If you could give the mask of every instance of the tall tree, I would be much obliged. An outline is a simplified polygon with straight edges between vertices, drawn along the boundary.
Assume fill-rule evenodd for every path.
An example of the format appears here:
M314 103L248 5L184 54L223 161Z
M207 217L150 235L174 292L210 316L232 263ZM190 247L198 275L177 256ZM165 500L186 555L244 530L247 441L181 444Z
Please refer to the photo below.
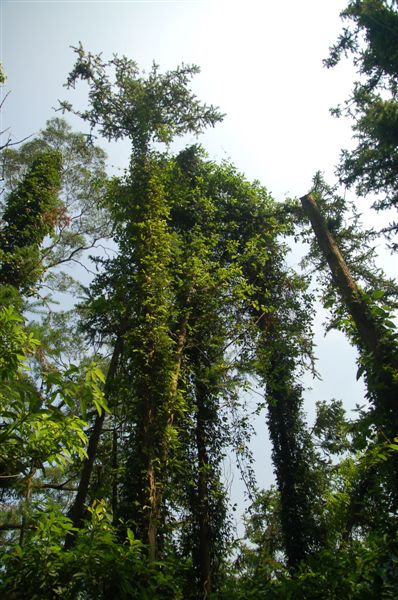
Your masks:
M382 417L383 427L388 438L392 439L398 432L398 422L395 404L398 391L396 377L398 369L398 357L394 335L385 319L381 318L370 298L363 292L354 279L346 262L343 257L335 240L320 212L315 196L310 194L301 198L303 209L311 223L322 254L329 266L335 286L338 290L350 316L355 326L357 343L362 354L362 360L367 371L369 393L373 396L376 408Z
M105 65L98 56L87 54L81 47L76 50L78 59L68 81L72 87L79 78L87 79L90 87L90 108L80 115L109 139L129 138L132 144L132 155L129 175L122 192L114 204L114 214L118 219L116 227L116 239L124 256L130 256L130 302L125 308L129 322L129 329L125 336L124 364L131 380L132 392L129 411L134 415L134 426L130 436L130 459L126 468L135 470L134 489L124 486L125 502L129 507L128 512L135 522L137 530L148 545L152 559L158 555L158 546L161 542L162 500L167 457L169 450L181 358L180 342L175 342L182 334L183 323L176 322L170 285L171 248L172 240L167 224L170 209L165 198L161 156L151 149L152 141L171 142L173 138L186 132L198 133L207 125L214 123L222 117L214 108L201 105L189 89L188 82L199 69L184 66L161 76L155 64L146 78L140 76L136 64L124 58L115 57ZM112 66L116 71L116 84L112 83L106 71ZM139 507L135 514L131 514L132 507Z
M293 274L277 270L275 257L268 269L266 289L263 282L264 274L258 273L256 301L253 310L259 332L257 354L257 372L264 386L268 412L267 421L272 443L272 454L281 507L281 524L287 563L293 570L301 561L305 561L322 547L323 535L321 524L317 518L317 505L319 501L319 485L314 448L305 420L303 410L303 389L298 380L304 368L309 368L312 360L312 341L311 322L312 298L305 290L305 283Z
M358 377L364 372L370 409L362 417L362 429L366 430L365 441L359 442L361 449L367 448L368 459L363 461L357 482L353 490L347 531L351 531L356 521L361 520L362 506L371 495L381 503L386 502L391 512L397 512L397 459L394 453L385 461L371 460L378 446L391 443L398 433L398 425L396 408L398 356L394 323L391 319L391 312L396 304L396 287L392 281L386 279L381 271L374 267L372 254L357 241L363 241L366 236L357 226L346 229L344 215L344 203L321 181L316 178L318 190L301 198L303 210L310 222L316 239L310 253L318 268L318 273L326 273L324 299L325 305L333 308L333 325L347 333L351 342L357 346L359 353L359 366ZM349 247L345 242L347 232L352 241ZM344 247L347 254L343 256L340 246Z

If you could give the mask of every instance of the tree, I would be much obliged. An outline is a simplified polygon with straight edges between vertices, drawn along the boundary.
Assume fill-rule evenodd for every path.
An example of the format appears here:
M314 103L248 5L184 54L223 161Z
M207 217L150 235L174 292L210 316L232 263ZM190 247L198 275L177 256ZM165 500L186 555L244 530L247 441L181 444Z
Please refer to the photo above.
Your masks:
M395 406L395 401L397 392L396 381L396 375L398 368L397 348L395 343L393 331L384 316L373 306L370 298L366 296L354 280L333 236L328 229L319 209L314 195L309 194L301 198L303 209L311 223L321 251L330 268L334 283L341 296L356 329L357 342L362 355L362 362L367 372L369 392L374 398L376 408L382 416L382 422L388 438L395 436L398 430L398 424Z
M95 247L101 241L110 236L109 218L103 205L103 200L106 192L107 178L105 172L105 151L90 143L84 134L72 131L70 126L63 119L55 118L48 121L45 127L38 136L16 148L8 148L2 151L3 171L3 191L6 196L14 194L38 156L46 152L58 153L63 162L60 171L59 193L58 206L53 211L51 236L45 239L40 251L42 267L45 272L47 286L63 289L71 287L71 278L64 273L60 273L60 266L75 264L84 252Z
M104 408L102 394L97 384L102 375L95 366L87 369L83 382L78 367L70 366L64 373L48 370L42 372L41 381L37 381L33 367L34 356L41 344L25 326L24 319L9 305L0 309L0 339L2 358L0 362L0 430L1 448L0 459L1 487L6 495L22 499L16 515L12 509L3 511L3 516L8 524L5 529L20 529L20 545L24 542L30 516L30 504L33 493L51 485L43 486L36 476L40 471L43 475L56 466L60 472L71 462L84 457L87 438L84 432L85 423L80 415L76 414L76 405L80 404L83 414L87 403L94 403L100 410ZM21 523L15 523L15 517L22 517Z
M153 141L168 144L174 139L188 132L198 134L207 126L213 126L222 119L223 115L212 106L202 105L190 89L188 85L193 76L201 71L196 65L183 65L162 75L155 63L146 78L140 75L137 63L124 57L115 57L106 63L102 61L101 56L87 53L81 45L74 50L78 57L67 81L68 87L74 87L79 79L88 81L90 108L85 111L75 111L69 102L61 102L61 109L73 112L89 123L92 129L98 128L100 133L108 140L127 138L131 141L134 154L145 155ZM113 83L108 73L113 68L115 73L115 82Z
M41 135L16 151L7 148L5 221L0 240L9 243L7 260L11 261L34 223L37 237L26 237L43 264L35 279L37 287L43 271L76 259L81 251L97 243L97 234L111 233L114 255L92 258L98 271L71 319L66 313L50 314L27 329L9 302L23 303L12 284L3 289L9 305L0 312L0 439L0 493L5 506L0 530L8 552L1 555L0 592L8 597L159 599L190 600L305 597L318 598L321 584L331 597L395 597L396 544L391 491L398 446L394 438L393 389L395 341L380 295L372 295L379 276L351 253L343 262L349 242L343 234L341 200L318 198L324 216L308 211L322 244L311 243L317 266L332 263L334 282L323 272L328 302L342 294L333 313L334 323L346 330L360 349L374 411L362 411L357 423L347 422L340 403L320 403L315 425L309 430L303 410L302 373L315 367L312 334L313 300L306 279L287 267L285 237L294 233L292 216L304 219L298 202L279 205L258 182L250 183L230 163L214 164L197 144L174 154L168 145L186 132L198 133L221 118L219 111L200 103L189 88L197 67L183 66L162 75L155 64L148 75L141 74L133 61L115 56L107 62L80 47L68 82L73 88L81 78L89 85L88 109L77 112L92 128L89 138L71 132L62 120L51 121ZM259 493L250 471L250 416L239 393L255 379L264 387L264 401L256 409L266 408L277 488ZM60 173L61 190L54 229L41 229L43 208L37 194L37 212L25 211L20 191L32 175L36 159L58 151L69 168ZM240 462L247 459L248 487L253 503L246 530L251 544L232 544L227 488L223 481L223 460L232 447ZM125 175L106 181L103 152L88 145L95 129L110 140L129 139L133 148ZM381 290L390 300L397 291L391 282L383 281ZM363 291L354 281L360 271L370 287ZM318 208L311 197L305 197L303 207ZM50 167L44 168L39 181L50 179ZM372 521L369 517L377 506L383 515ZM231 564L226 557L238 547Z
M350 0L347 7L341 14L342 19L348 23L339 37L335 45L331 47L329 57L324 62L327 67L335 67L343 56L352 55L359 79L355 82L352 94L343 106L332 111L336 116L347 115L354 120L353 129L358 145L354 150L342 152L338 173L341 182L350 187L355 185L357 193L363 197L373 192L378 195L373 205L378 211L396 207L398 199L398 99L397 95L398 57L398 5L396 0ZM393 221L384 231L391 238L398 231L397 223ZM392 247L396 249L396 243Z
M359 350L359 368L357 378L364 372L367 388L367 397L370 402L370 410L361 416L353 444L367 453L359 466L357 481L352 487L347 529L351 532L355 524L364 521L364 508L371 498L388 506L387 511L397 512L397 490L396 486L397 458L395 453L384 455L385 450L397 435L398 425L395 403L397 395L397 378L398 358L394 323L391 319L391 310L395 306L396 290L393 282L386 280L383 273L374 268L372 254L355 242L367 238L364 233L354 227L345 228L342 200L336 196L316 177L316 191L301 198L302 207L312 226L318 247L312 246L310 254L317 264L318 272L327 273L325 281L326 290L323 294L325 307L333 307L334 315L332 325L344 331ZM338 226L332 228L328 225L332 214L338 217ZM346 243L347 232L354 243L348 249ZM353 275L353 271L360 276L360 281L366 288L359 285ZM340 243L347 252L347 261L341 252ZM380 455L385 456L385 460L377 459ZM335 217L332 221L337 225Z
M41 246L46 235L53 234L60 210L60 203L58 195L60 186L61 156L57 151L48 151L40 154L33 162L25 177L15 190L7 196L3 219L4 225L0 232L0 256L2 263L0 271L0 281L2 285L14 286L23 293L30 293L40 277L43 269L41 253Z
M30 141L17 150L9 148L3 150L5 199L3 214L4 226L0 232L1 270L1 296L5 318L12 305L21 308L25 302L25 296L37 297L46 270L70 259L81 250L83 232L90 235L98 225L100 209L92 209L97 198L95 184L104 186L103 153L97 149L90 149L82 135L72 134L65 122L57 119L50 122L40 138ZM55 330L56 319L47 318L47 325L51 322L52 332L37 322L29 327L23 327L17 323L24 320L17 313L12 319L21 339L35 339L33 331L40 334L35 356L29 356L29 368L24 376L13 374L8 365L3 376L12 384L4 384L2 408L3 463L10 462L3 473L3 483L7 493L15 494L15 490L26 487L25 497L29 500L34 491L45 489L63 489L64 485L57 482L62 466L83 459L86 439L82 416L86 416L86 405L93 397L99 412L103 411L102 396L96 380L102 377L96 366L90 366L88 356L82 370L73 364L67 364L65 341L60 343ZM70 324L65 322L65 313L59 320L65 336ZM63 278L58 274L53 281L59 290ZM10 343L7 337L3 337L3 351ZM20 360L25 353L23 349L18 352ZM73 345L78 346L75 332ZM65 278L70 286L70 278ZM8 451L9 462L5 457Z
M109 139L130 138L133 150L129 177L114 204L114 213L117 217L116 238L123 255L132 257L130 271L134 289L128 309L129 331L125 346L128 368L133 386L134 431L131 435L131 455L136 472L133 498L125 485L125 501L131 506L140 507L135 516L137 530L148 545L153 559L157 556L160 539L158 531L162 521L161 508L170 434L174 415L181 356L174 339L176 323L173 314L173 302L170 290L171 236L167 227L169 208L165 199L163 184L162 159L149 147L152 141L170 142L174 136L190 131L198 134L205 125L213 124L222 117L214 108L201 105L187 87L190 78L199 70L195 67L181 67L164 75L159 74L156 65L146 78L140 77L136 64L124 58L115 57L105 65L98 56L87 55L81 47L76 49L78 60L68 80L69 85L74 86L77 79L87 79L90 87L90 108L79 115ZM116 72L116 85L112 84L106 71L113 66ZM119 314L119 323L124 319Z
M317 461L312 441L306 425L303 413L303 388L297 381L305 364L312 361L312 347L310 321L312 299L305 291L305 283L296 277L277 269L278 260L275 256L266 276L269 280L266 289L262 282L263 274L257 273L257 293L253 313L257 323L258 333L256 371L265 389L268 413L267 421L273 447L272 454L281 507L280 517L287 563L290 569L297 568L301 561L305 561L322 547L323 539L322 523L317 519L317 505L319 501L320 483L316 467Z

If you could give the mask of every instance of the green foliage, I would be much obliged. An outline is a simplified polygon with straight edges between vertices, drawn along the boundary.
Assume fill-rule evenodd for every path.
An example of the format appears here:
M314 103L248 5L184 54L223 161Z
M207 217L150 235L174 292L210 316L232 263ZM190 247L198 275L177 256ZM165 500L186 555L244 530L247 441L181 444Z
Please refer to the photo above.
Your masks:
M174 237L169 227L170 203L166 193L169 173L165 158L150 149L153 141L169 143L177 136L189 132L199 133L205 126L221 119L221 115L213 108L200 104L189 88L189 80L199 70L195 67L182 67L161 76L155 64L147 77L140 77L135 62L116 57L104 64L100 57L85 53L81 46L76 50L78 59L67 83L73 87L79 78L88 80L90 108L79 115L109 139L130 138L133 148L130 171L125 181L111 183L107 201L114 218L116 239L121 255L107 264L108 270L104 277L110 297L115 296L116 303L95 298L96 307L116 317L112 328L102 329L103 334L116 331L123 339L123 366L126 379L132 382L123 406L119 407L127 417L130 450L126 463L126 475L123 491L122 513L133 522L142 539L148 541L153 559L163 534L164 520L162 505L171 466L177 464L175 453L179 446L177 423L187 411L186 403L178 388L182 359L182 349L185 344L186 317L179 313L174 297L171 265ZM108 74L112 68L115 72L115 83ZM73 108L64 103L63 107L69 111Z
M219 597L226 600L244 600L248 598L270 600L304 598L309 600L321 597L333 600L340 598L358 600L367 597L376 600L380 598L395 598L397 593L398 579L398 548L396 536L392 536L378 532L356 539L341 541L338 545L323 549L316 556L308 558L299 564L293 573L289 573L275 557L279 535L278 497L269 492L259 495L247 523L249 539L255 546L241 545L236 559L226 576ZM335 510L329 503L325 510ZM332 529L333 523L329 520L328 528ZM264 530L264 522L267 526Z
M121 486L120 512L139 535L145 536L149 509L148 463L157 479L157 490L182 516L184 524L175 532L159 518L156 524L163 536L177 535L177 552L192 555L192 568L189 581L195 582L195 590L200 589L204 554L210 552L211 574L215 588L229 532L225 492L220 481L223 454L230 443L240 451L240 461L245 455L249 429L246 418L235 418L230 429L228 411L222 404L236 405L237 388L243 380L233 372L240 361L227 356L228 347L244 341L250 330L245 314L254 288L243 271L244 260L259 261L265 266L277 233L290 227L278 222L273 213L273 201L262 186L248 183L230 164L217 165L207 160L200 147L191 147L174 158L153 152L143 160L134 159L128 178L112 182L107 202L115 221L115 232L120 249L118 257L103 263L105 271L95 279L85 310L90 334L101 332L107 337L124 330L124 347L117 387L122 400L117 409L124 416L124 430L129 432L129 441L122 440L121 458L125 471ZM207 527L206 544L198 545L205 522ZM196 592L188 587L185 593L195 597ZM167 504L162 501L162 509L167 516Z
M99 240L110 236L111 229L103 203L106 190L107 178L105 172L105 152L97 146L89 142L84 134L72 131L70 126L63 119L55 118L48 121L38 136L23 144L18 148L7 148L2 152L3 168L3 183L4 192L12 197L39 156L43 153L57 153L62 159L62 168L60 174L60 186L58 202L52 213L52 222L51 239L47 238L40 250L40 258L46 271L58 265L70 262L76 262L84 251L95 246ZM46 284L57 289L62 288L66 275L52 272L46 274Z
M15 598L22 600L54 600L61 597L66 600L87 599L96 600L114 598L129 600L158 600L165 599L176 600L183 598L178 591L178 583L169 571L170 566L166 564L151 564L147 561L142 543L128 529L126 540L122 543L118 538L105 503L96 501L89 509L92 518L84 528L79 531L76 542L72 550L66 551L63 547L64 537L72 533L73 528L70 520L63 515L56 506L51 505L39 510L33 515L31 529L27 543L22 547L18 545L10 551L2 552L3 569L0 578L0 590L2 597L8 600Z
M158 70L158 65L154 64L147 77L140 76L137 63L124 57L115 56L109 62L103 62L101 56L86 53L81 44L75 50L77 60L67 82L68 87L74 87L79 79L87 81L90 88L89 95L90 108L82 112L75 112L93 127L98 125L101 133L105 138L115 140L126 137L132 141L134 150L140 152L147 151L151 142L160 142L169 143L176 137L188 132L198 134L208 125L214 126L223 116L212 106L202 105L188 87L191 78L201 70L196 65L182 65L174 70L161 75ZM72 106L64 101L60 106L65 110L72 110ZM114 69L114 84L107 73Z
M200 104L188 86L198 68L185 65L161 75L156 65L144 76L133 61L116 56L108 62L80 48L67 84L73 88L80 78L89 84L89 107L77 115L111 141L127 137L133 145L129 169L123 177L105 180L103 152L59 119L51 120L38 138L4 154L6 199L0 236L4 284L0 289L0 493L2 501L0 595L7 599L56 599L231 600L286 598L393 598L397 596L397 552L393 479L398 447L396 434L382 438L387 415L377 402L386 380L370 353L361 352L360 369L367 373L372 410L360 412L356 422L348 421L340 402L318 402L315 424L310 431L305 422L301 376L307 369L315 372L312 333L313 297L308 288L309 280L286 267L284 237L294 234L294 220L301 216L294 201L278 206L260 183L250 183L230 163L214 164L197 144L175 155L160 151L158 143L169 145L178 135L199 132L223 117L215 108ZM363 283L363 299L385 342L396 348L392 315L396 287L373 268L372 239L357 230L357 217L347 226L343 202L318 175L314 182L327 222ZM115 256L94 259L99 274L84 291L86 298L72 313L49 313L28 328L16 308L23 308L15 288L31 294L45 270L76 258L102 236L113 233ZM264 399L256 411L266 408L277 488L257 491L249 446L251 430L249 413L241 394L255 379L264 386ZM233 448L253 502L246 520L246 539L231 545L232 527L223 475L224 458ZM394 144L394 103L373 106L360 125L366 133ZM334 323L358 342L351 315L339 304L333 313ZM75 286L68 275L51 273L45 282L63 292ZM382 1L350 2L351 11L382 5ZM312 244L312 259L319 272L326 263ZM325 304L334 305L337 296L332 285L324 293ZM64 515L80 503L82 513L73 522ZM62 157L64 168L57 170L49 157ZM380 49L383 41L369 38L370 47ZM385 366L394 377L391 360ZM15 269L7 280L5 268Z
M2 217L5 224L0 233L0 257L2 264L0 270L0 284L5 285L12 285L24 293L30 292L42 274L42 265L40 253L40 247L46 235L52 235L60 207L58 195L60 186L61 156L58 151L45 151L38 155L32 163L24 178L15 190L8 195L5 208Z
M20 366L25 360L27 355L32 354L35 348L39 343L32 335L27 333L21 325L25 320L14 310L12 306L2 307L0 314L0 342L2 350L2 355L0 361L0 376L3 381L17 373Z
M309 600L318 599L320 590L323 597L332 600L345 597L349 600L358 600L365 598L377 600L381 598L395 598L398 592L397 577L398 558L397 553L397 540L379 536L370 537L366 542L356 541L337 550L323 552L314 560L302 565L294 578L285 578L271 586L264 598L305 598Z
M41 375L41 385L39 390L32 375L32 362L35 354L40 351L40 343L25 326L23 318L10 306L0 309L0 337L1 351L0 372L0 438L1 442L0 463L2 486L10 487L17 486L38 469L43 471L51 465L56 465L62 469L75 458L82 459L85 455L87 437L84 431L86 424L81 417L76 415L76 407L80 404L84 415L87 405L94 405L98 411L108 410L99 384L103 383L103 374L95 364L87 368L83 379L79 369L73 365L61 373L55 370L43 371Z
M2 64L0 62L0 84L4 84L7 78Z
M350 433L352 433L352 424L346 420L345 412L342 401L334 399L328 402L319 400L316 404L316 419L312 430L312 434L317 441L316 444L326 456L330 457L344 453L350 448L351 444Z
M325 62L326 66L333 67L338 63L343 55L352 55L359 79L355 82L351 97L347 100L343 108L339 107L333 111L337 117L344 113L354 119L353 129L358 145L353 151L343 150L338 171L341 181L349 187L355 185L358 194L364 196L375 192L378 196L373 205L378 211L397 206L398 115L397 81L398 69L398 46L396 33L398 26L397 2L393 0L350 0L347 7L341 14L342 19L348 23L336 43L330 50L329 58ZM394 221L384 230L391 238L398 228Z

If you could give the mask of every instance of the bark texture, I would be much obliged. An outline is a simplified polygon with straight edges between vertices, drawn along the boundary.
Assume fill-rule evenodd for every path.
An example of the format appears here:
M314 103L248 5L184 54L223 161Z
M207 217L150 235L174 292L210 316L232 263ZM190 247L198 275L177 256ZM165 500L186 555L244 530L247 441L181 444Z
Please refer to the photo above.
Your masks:
M383 413L386 433L390 437L398 434L398 359L396 346L377 321L373 314L370 306L367 302L361 289L356 283L335 239L328 229L313 195L309 194L301 198L302 207L310 221L320 249L330 268L333 280L355 324L359 341L358 345L361 351L367 353L368 359L367 379L373 394L376 408Z

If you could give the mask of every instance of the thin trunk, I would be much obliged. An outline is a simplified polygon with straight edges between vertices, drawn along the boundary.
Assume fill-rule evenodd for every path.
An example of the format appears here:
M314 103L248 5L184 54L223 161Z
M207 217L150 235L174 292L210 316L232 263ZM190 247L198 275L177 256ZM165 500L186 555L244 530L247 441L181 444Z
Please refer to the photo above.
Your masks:
M72 522L74 527L81 528L85 513L85 506L88 490L93 469L106 412L102 410L101 414L97 414L95 420L93 429L90 436L87 451L87 457L83 462L83 466L77 493L68 515ZM107 375L104 390L105 397L109 396L110 389L116 372L119 358L122 350L123 342L122 338L118 336L114 349ZM69 535L65 541L65 548L67 549L73 546L74 540L74 535Z
M200 589L203 590L203 600L209 600L211 591L211 538L208 494L208 472L209 464L206 447L206 409L205 404L206 394L201 389L197 395L197 407L196 438L198 457L198 486L197 490L198 498L198 511L197 515L199 528L198 567L200 582Z
M112 434L112 496L111 503L113 518L113 524L116 525L117 518L118 502L118 439L116 426L115 424Z
M22 519L21 523L19 544L21 547L25 544L26 532L29 527L28 520L29 520L28 515L30 507L30 501L32 496L33 482L33 478L37 468L31 467L28 475L26 481L25 493L25 497L23 502Z
M98 446L99 441L104 421L105 415L104 411L102 411L101 415L97 414L95 420L94 425L89 440L87 451L87 458L84 459L83 466L77 492L75 499L69 511L68 515L72 522L74 527L79 528L81 527L85 512L85 504L90 481ZM70 547L73 543L71 535L66 540L66 547Z

